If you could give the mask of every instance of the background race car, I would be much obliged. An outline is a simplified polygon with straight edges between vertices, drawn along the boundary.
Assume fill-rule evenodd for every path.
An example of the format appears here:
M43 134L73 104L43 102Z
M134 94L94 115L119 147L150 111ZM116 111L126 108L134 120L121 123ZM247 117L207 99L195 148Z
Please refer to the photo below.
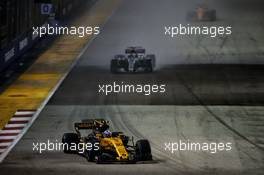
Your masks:
M187 21L215 21L216 19L216 10L212 9L209 9L207 5L203 4L201 4L197 6L195 10L191 11L190 10L187 14Z
M145 54L146 52L144 48L140 47L128 47L125 51L125 55L116 55L111 61L111 63L110 68L112 73L125 72L153 72L155 65L156 60L155 55L151 54L147 55Z

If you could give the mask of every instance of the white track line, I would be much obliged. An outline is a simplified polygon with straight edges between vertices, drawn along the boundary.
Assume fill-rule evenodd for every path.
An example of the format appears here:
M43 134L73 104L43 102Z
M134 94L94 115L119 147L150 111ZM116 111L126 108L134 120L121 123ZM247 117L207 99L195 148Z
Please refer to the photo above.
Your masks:
M21 127L25 127L27 125L25 124L9 124L5 125L5 128L9 128L12 129L10 128Z
M0 134L4 134L13 133L20 133L22 131L20 130L0 130Z
M0 153L2 153L7 149L0 149Z
M0 146L8 146L12 144L12 142L3 142L5 143L0 143Z
M15 116L24 115L32 115L33 116L35 112L36 111L17 111L15 114Z
M13 119L12 117L10 121L28 121L32 119L32 117L13 117Z
M3 140L16 139L17 136L0 136L0 141Z

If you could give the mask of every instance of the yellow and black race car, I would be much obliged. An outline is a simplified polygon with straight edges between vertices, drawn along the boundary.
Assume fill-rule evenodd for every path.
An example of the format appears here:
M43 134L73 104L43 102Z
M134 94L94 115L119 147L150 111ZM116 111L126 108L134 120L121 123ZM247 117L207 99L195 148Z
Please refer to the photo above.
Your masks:
M64 153L81 153L89 161L99 163L123 162L128 163L135 163L139 161L148 161L152 160L151 148L148 140L138 140L135 145L133 137L131 139L127 136L120 132L109 132L109 121L102 119L90 119L88 120L83 120L82 122L73 124L77 133L65 133L62 138L63 147ZM92 130L87 136L82 136L82 130Z

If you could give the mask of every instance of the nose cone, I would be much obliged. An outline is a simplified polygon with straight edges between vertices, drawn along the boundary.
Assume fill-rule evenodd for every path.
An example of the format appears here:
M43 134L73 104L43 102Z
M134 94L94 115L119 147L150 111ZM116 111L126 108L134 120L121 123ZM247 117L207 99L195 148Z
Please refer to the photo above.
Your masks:
M121 159L123 160L127 160L128 156L126 154L122 154Z

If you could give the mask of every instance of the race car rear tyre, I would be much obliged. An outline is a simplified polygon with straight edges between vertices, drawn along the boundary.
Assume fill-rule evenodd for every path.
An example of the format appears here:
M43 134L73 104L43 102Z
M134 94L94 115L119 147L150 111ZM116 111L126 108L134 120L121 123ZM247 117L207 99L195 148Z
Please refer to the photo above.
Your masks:
M91 162L95 160L95 154L93 150L86 150L85 153L85 157L89 163L90 162Z
M138 140L136 143L136 157L137 161L147 161L152 160L152 157L150 144L148 140Z
M117 73L118 65L118 60L114 59L110 61L112 62L111 63L110 68L112 73Z
M152 71L153 73L153 64L154 64L152 59L148 59L150 60L147 60L146 69L145 67L145 72L151 73Z
M62 143L66 146L62 147L64 148L63 152L64 150L64 153L69 153L67 154L73 153L77 153L78 150L71 150L70 147L74 144L75 144L76 148L79 142L79 136L75 133L65 133L62 138Z

